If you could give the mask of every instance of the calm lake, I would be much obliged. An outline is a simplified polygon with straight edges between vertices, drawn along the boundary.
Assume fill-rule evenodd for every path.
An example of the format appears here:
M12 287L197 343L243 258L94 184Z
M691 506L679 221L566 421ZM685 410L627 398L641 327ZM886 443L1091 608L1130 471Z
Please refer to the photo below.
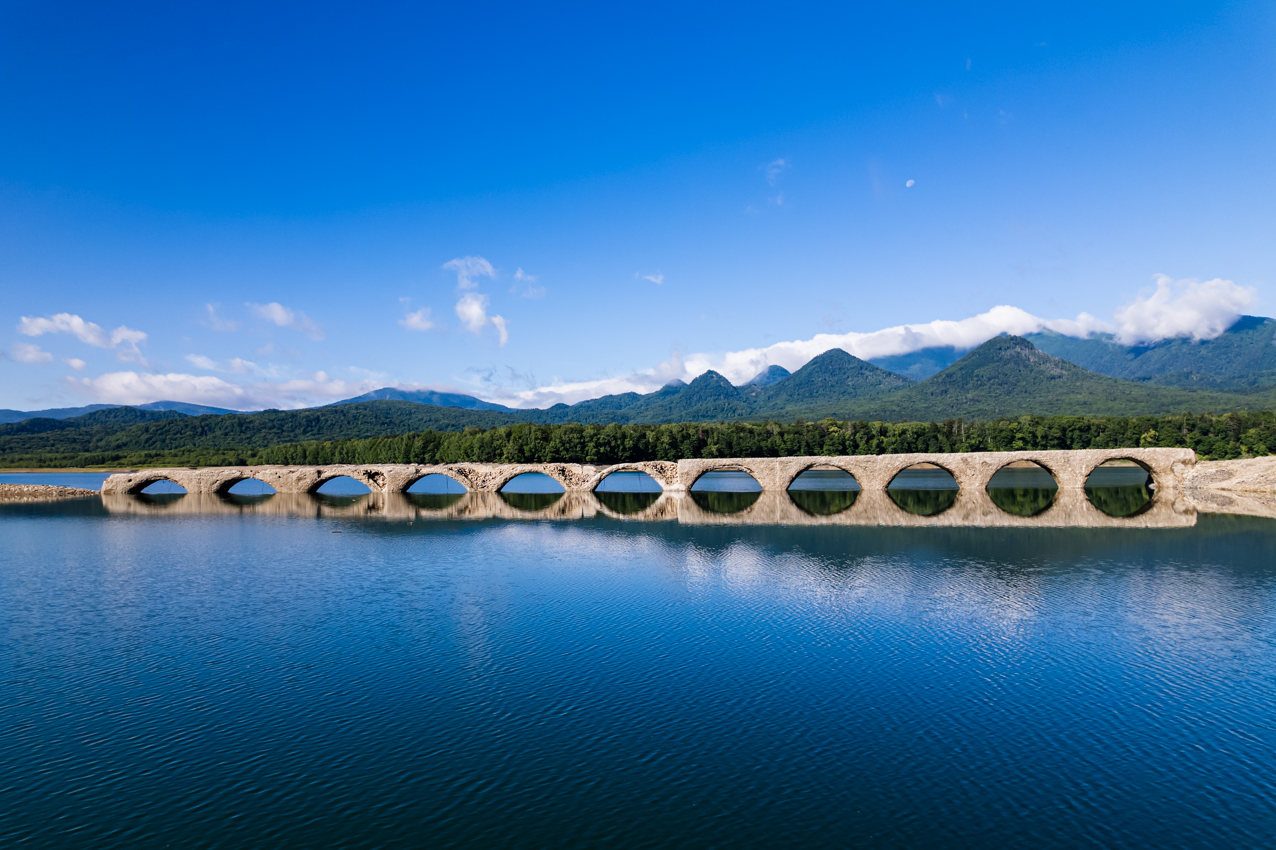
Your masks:
M1182 529L703 526L615 519L424 521L350 515L112 511L98 498L0 507L0 847L812 847L1276 847L1276 521L1206 514ZM1054 496L1027 474L1006 486L1027 515ZM897 502L932 509L944 487L930 483ZM854 504L854 495L821 496L818 481L803 504ZM728 481L717 499L757 497Z

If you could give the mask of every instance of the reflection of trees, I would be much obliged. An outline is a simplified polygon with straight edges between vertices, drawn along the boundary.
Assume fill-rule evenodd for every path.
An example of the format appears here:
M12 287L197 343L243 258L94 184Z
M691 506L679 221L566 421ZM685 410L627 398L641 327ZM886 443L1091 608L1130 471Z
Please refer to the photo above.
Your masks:
M709 512L729 514L745 510L756 502L761 495L760 491L750 492L726 492L698 491L692 490L690 494L695 503L702 509Z
M415 493L409 492L404 495L410 503L425 510L444 510L462 499L466 493Z
M955 503L959 491L955 489L929 490L913 489L888 489L887 492L896 505L908 513L920 516L934 516L948 509Z
M151 493L143 492L135 495L139 500L147 504L156 505L163 505L170 504L182 498L188 494L184 492L176 493Z
M1048 508L1052 504L1058 488L1032 487L989 487L987 492L992 502L1003 511L1016 516L1027 517L1035 516Z
M1146 484L1112 487L1086 487L1086 494L1092 504L1103 513L1115 517L1128 517L1137 515L1148 509L1152 503L1152 492Z
M849 508L854 504L859 494L857 490L788 490L789 496L797 507L808 514L816 516L826 516L836 514Z
M594 495L602 505L615 512L623 514L637 513L647 509L657 501L662 494L658 492L605 492L595 491Z
M273 493L253 494L241 494L230 492L221 494L220 498L231 504L243 507L249 507L262 504L271 499L277 494Z
M507 493L503 491L498 494L510 506L520 510L529 511L536 511L543 510L562 498L563 493Z

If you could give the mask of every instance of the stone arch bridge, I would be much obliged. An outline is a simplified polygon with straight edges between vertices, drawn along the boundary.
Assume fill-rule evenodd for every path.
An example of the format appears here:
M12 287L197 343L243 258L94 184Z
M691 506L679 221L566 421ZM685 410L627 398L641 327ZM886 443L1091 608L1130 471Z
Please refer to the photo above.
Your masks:
M1128 448L1067 451L1036 451L765 458L701 459L628 463L605 466L560 463L540 464L375 464L152 469L111 475L102 485L103 494L137 494L156 481L169 480L193 494L222 494L241 481L255 478L283 494L313 493L333 478L348 477L361 482L375 493L390 494L403 492L426 475L441 474L450 477L471 492L497 492L521 473L542 473L556 480L568 492L593 491L608 476L616 472L643 472L656 481L666 493L686 491L706 472L737 471L751 475L765 491L786 491L801 472L814 468L845 470L867 492L884 491L898 472L918 464L931 464L951 472L961 490L971 494L983 493L995 472L1015 462L1029 461L1040 465L1052 475L1061 490L1081 490L1092 470L1109 460L1132 460L1149 472L1158 491L1182 489L1197 465L1193 450L1173 448Z

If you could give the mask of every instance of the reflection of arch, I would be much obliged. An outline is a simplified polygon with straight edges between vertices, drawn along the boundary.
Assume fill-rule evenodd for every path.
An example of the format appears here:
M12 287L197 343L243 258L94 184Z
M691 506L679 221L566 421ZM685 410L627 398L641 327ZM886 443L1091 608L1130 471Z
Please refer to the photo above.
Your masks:
M435 476L447 479L461 487L462 490L467 492L471 489L460 475L451 470L431 469L427 469L422 471L413 477L406 479L402 487L402 491L406 493L410 492L412 487L428 478Z
M1037 459L1022 458L1011 461L996 469L989 478L984 488L989 499L997 508L1009 515L1021 517L1034 517L1053 509L1061 489L1057 477Z
M315 495L329 495L319 493L320 488L329 483L344 478L350 479L367 487L370 493L379 489L373 478L362 470L352 469L339 469L330 474L320 475L310 488L308 492Z

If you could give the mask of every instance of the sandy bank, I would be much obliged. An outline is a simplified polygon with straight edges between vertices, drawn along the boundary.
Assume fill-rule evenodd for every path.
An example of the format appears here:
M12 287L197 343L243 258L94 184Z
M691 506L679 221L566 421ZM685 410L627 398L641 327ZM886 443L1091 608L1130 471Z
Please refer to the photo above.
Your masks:
M100 495L96 491L87 489L61 486L28 484L6 484L0 483L0 502L21 502L44 501L71 498L80 498Z

